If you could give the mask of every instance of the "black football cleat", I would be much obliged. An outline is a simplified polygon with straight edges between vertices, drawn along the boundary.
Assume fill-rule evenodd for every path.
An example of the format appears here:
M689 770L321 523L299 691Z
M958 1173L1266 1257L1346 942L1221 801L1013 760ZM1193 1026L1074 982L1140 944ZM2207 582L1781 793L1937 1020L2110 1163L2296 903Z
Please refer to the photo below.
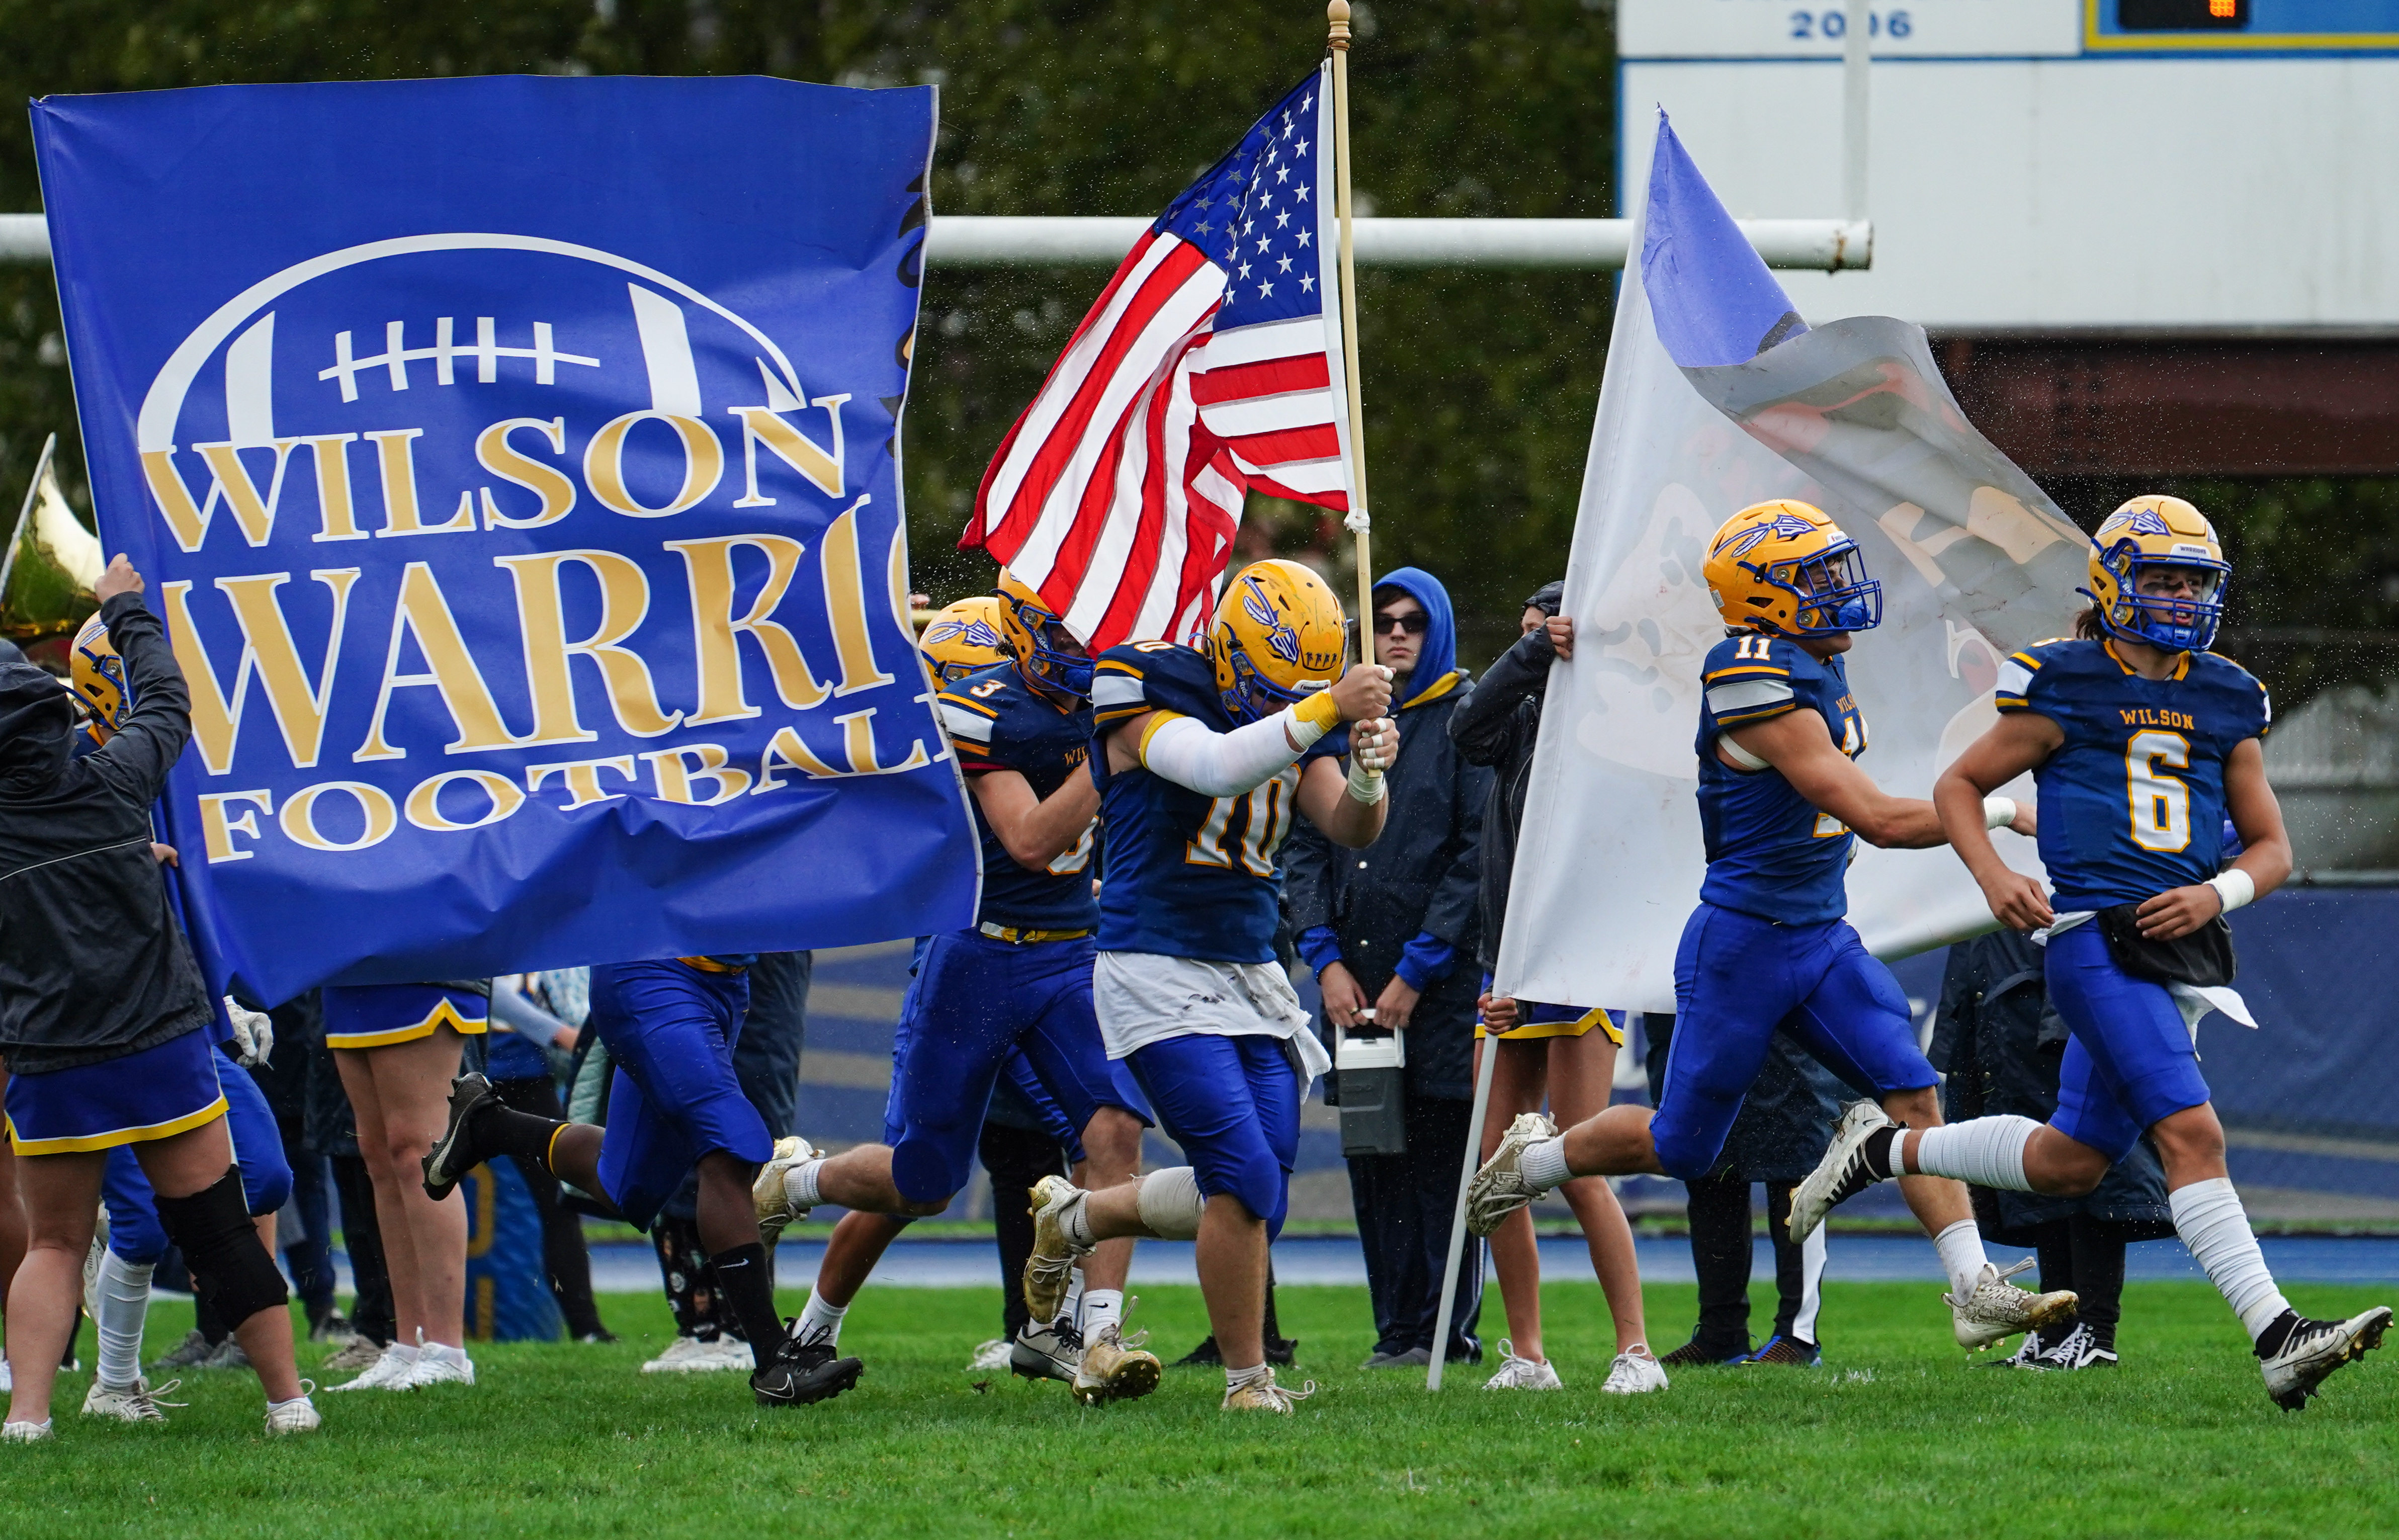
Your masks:
M481 1074L470 1072L454 1078L449 1101L446 1128L422 1161L423 1185L427 1196L438 1202L447 1196L468 1171L485 1158L474 1146L469 1127L476 1114L483 1105L498 1101L490 1082Z
M863 1363L860 1358L840 1357L833 1342L821 1336L801 1343L788 1334L778 1344L771 1357L752 1372L750 1382L759 1406L779 1407L810 1404L832 1398L855 1386L863 1372Z

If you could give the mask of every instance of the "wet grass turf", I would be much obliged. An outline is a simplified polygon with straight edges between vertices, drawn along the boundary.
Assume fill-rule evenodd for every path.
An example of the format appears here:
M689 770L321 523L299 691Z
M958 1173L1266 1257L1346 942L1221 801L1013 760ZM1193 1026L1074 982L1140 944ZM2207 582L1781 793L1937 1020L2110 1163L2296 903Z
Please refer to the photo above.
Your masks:
M2343 1371L2307 1412L2286 1416L2269 1405L2236 1325L2204 1285L2167 1283L2128 1289L2121 1369L2063 1376L1966 1369L1933 1289L1918 1284L1827 1286L1825 1368L1686 1371L1665 1394L1621 1399L1598 1394L1612 1346L1595 1286L1556 1285L1548 1292L1549 1352L1568 1384L1564 1394L1484 1394L1485 1367L1455 1369L1447 1393L1428 1398L1416 1374L1356 1371L1372 1340L1362 1289L1284 1289L1280 1306L1319 1390L1293 1420L1222 1416L1217 1371L1172 1370L1145 1402L1084 1411L1060 1387L960 1371L972 1345L996 1330L997 1290L869 1290L849 1316L843 1344L870 1365L858 1390L817 1408L762 1413L737 1375L639 1375L671 1328L662 1302L632 1295L603 1302L620 1345L481 1345L475 1389L320 1398L327 1428L314 1439L265 1441L255 1379L224 1371L187 1375L167 1426L101 1425L75 1416L88 1374L61 1377L55 1442L0 1448L0 1536L636 1536L1190 1535L1811 1535L2350 1534L2399 1529L2399 1352ZM1171 1360L1205 1332L1196 1290L1151 1289L1134 1317ZM1660 1286L1647 1292L1660 1352L1678 1342L1696 1307L1690 1287ZM2300 1287L2289 1291L2303 1312L2340 1316L2377 1301L2370 1290ZM151 1347L164 1350L188 1327L189 1307L163 1303L151 1316ZM1502 1330L1495 1290L1484 1324L1493 1345Z

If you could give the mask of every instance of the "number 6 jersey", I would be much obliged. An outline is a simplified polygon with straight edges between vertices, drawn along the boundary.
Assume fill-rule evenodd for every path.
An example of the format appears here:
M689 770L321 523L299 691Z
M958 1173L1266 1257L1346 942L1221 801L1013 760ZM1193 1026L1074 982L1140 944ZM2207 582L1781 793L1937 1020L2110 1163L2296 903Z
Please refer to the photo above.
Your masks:
M1999 672L1996 705L2001 712L2032 711L2057 723L2065 743L2034 771L2039 792L2039 848L2060 912L2144 901L2170 889L2198 884L2216 874L2221 862L2225 761L2242 740L2264 736L2270 723L2270 704L2264 685L2237 664L2210 653L2186 653L2167 679L2148 680L2121 661L2108 642L2055 639L2011 655Z
M1145 712L1159 711L1145 733L1173 715L1190 717L1220 735L1236 727L1222 705L1210 658L1180 644L1152 641L1109 649L1097 661L1093 682L1094 716L1101 743L1091 762L1101 786L1105 839L1099 948L1240 963L1273 961L1280 884L1278 852L1292 821L1300 772L1295 764L1244 794L1213 799L1140 767L1111 774L1105 750L1105 737Z

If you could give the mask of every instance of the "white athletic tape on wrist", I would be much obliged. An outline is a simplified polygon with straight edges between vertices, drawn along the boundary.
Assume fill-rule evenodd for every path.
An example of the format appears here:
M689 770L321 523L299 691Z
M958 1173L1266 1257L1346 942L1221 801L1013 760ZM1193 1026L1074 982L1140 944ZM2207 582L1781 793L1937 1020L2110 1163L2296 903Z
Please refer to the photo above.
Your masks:
M1204 1205L1193 1168L1187 1166L1156 1170L1142 1178L1137 1192L1137 1213L1144 1227L1160 1238L1183 1240L1197 1238Z
M1348 775L1347 794L1352 799L1369 805L1379 801L1385 796L1387 789L1385 777L1380 771L1367 771L1353 756Z
M2253 901L2256 896L2255 883L2248 873L2237 868L2230 868L2208 880L2208 885L2218 892L2222 904L2222 912L2230 912Z
M1986 830L1993 831L2011 825L2018 813L2017 804L2011 798L1993 796L1984 798L1984 813Z

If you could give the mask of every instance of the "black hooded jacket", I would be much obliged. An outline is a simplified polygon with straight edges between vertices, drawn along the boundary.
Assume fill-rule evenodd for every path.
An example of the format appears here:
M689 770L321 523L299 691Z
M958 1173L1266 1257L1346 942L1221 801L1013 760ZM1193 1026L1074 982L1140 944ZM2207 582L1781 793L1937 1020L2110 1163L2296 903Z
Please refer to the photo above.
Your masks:
M1536 628L1499 656L1450 715L1448 732L1459 756L1471 763L1490 767L1495 772L1481 832L1479 960L1484 972L1496 966L1539 721L1555 651L1545 628Z
M74 715L67 692L56 679L27 664L0 665L0 1059L12 1074L47 1073L123 1057L202 1027L212 1020L209 994L177 924L152 853L151 807L190 735L189 696L158 621L134 594L119 594L102 606L112 642L124 662L134 703L127 723L103 747L78 759L69 754Z

